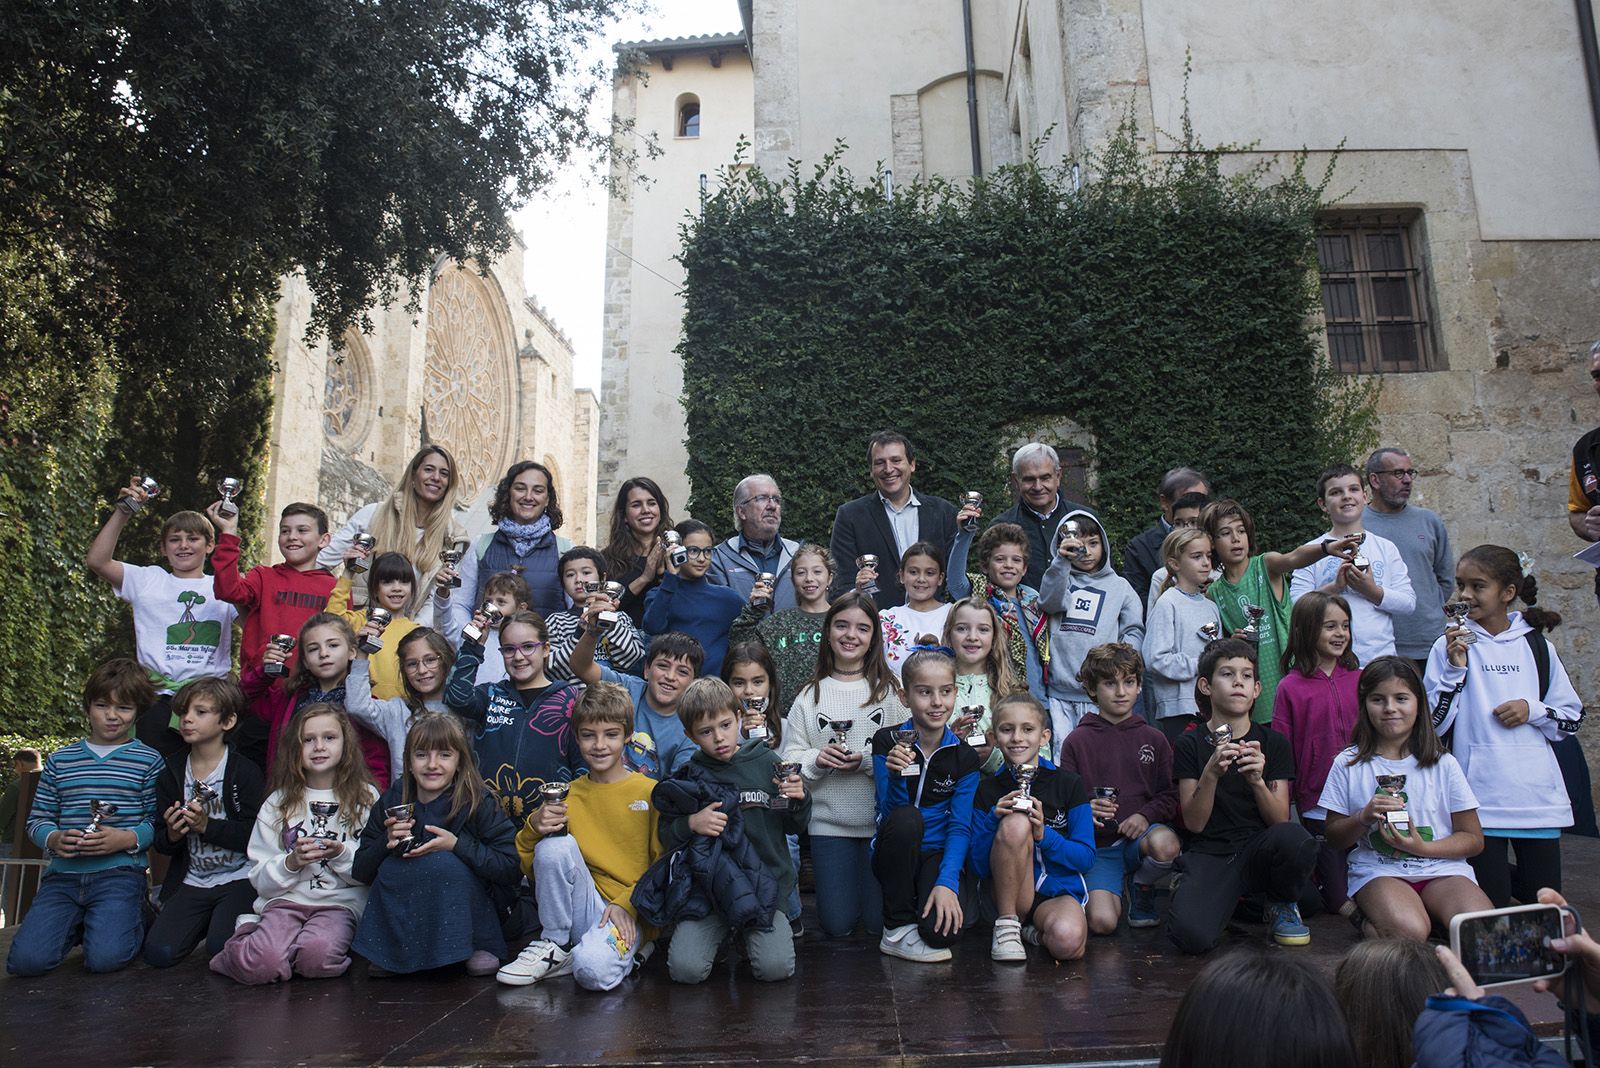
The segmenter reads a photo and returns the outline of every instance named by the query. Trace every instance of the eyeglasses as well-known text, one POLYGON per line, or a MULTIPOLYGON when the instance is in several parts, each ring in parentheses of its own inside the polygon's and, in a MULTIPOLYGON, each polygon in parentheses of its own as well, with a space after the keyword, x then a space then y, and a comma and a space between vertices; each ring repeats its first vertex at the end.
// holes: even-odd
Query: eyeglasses
POLYGON ((1391 477, 1402 480, 1412 480, 1418 475, 1415 469, 1394 469, 1392 470, 1382 471, 1376 472, 1377 474, 1391 477))
POLYGON ((503 658, 508 660, 519 653, 525 657, 531 657, 538 650, 547 644, 541 641, 531 641, 513 645, 501 645, 499 648, 503 658))
POLYGON ((783 500, 782 495, 772 494, 759 494, 748 498, 744 503, 763 506, 769 503, 781 507, 783 500))
POLYGON ((412 670, 437 667, 441 662, 441 658, 435 654, 424 658, 407 660, 402 662, 402 666, 403 670, 412 670))
POLYGON ((684 550, 687 557, 698 558, 708 558, 713 554, 713 547, 684 546, 684 550))

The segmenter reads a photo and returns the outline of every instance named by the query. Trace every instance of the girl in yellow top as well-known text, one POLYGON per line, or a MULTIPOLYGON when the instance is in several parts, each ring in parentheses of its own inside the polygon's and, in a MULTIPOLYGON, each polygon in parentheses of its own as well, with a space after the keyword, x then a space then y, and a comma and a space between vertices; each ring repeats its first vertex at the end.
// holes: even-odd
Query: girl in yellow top
MULTIPOLYGON (((392 620, 381 633, 381 650, 363 649, 368 653, 372 696, 380 701, 406 695, 398 652, 400 641, 419 625, 410 616, 415 588, 415 574, 409 559, 398 553, 382 553, 372 561, 367 586, 371 599, 367 607, 381 607, 392 614, 392 620)), ((366 624, 369 610, 354 608, 351 595, 352 572, 348 566, 351 561, 365 558, 365 551, 353 545, 345 554, 347 567, 330 595, 328 611, 341 617, 358 633, 366 624)))

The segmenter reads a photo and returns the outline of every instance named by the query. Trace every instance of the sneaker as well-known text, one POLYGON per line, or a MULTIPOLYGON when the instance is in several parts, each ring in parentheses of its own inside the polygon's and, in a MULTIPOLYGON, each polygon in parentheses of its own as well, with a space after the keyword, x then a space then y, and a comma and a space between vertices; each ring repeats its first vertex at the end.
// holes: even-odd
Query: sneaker
POLYGON ((524 986, 533 984, 548 978, 571 974, 573 967, 571 953, 549 941, 541 940, 532 943, 523 950, 516 959, 498 970, 496 977, 499 982, 513 986, 524 986))
POLYGON ((1273 939, 1279 944, 1287 946, 1308 945, 1311 939, 1311 931, 1302 921, 1297 904, 1293 902, 1269 902, 1265 906, 1263 919, 1270 925, 1273 939))
POLYGON ((1042 936, 1036 926, 1029 924, 1022 927, 1021 936, 1024 942, 1030 945, 1042 947, 1042 936))
POLYGON ((495 974, 500 965, 500 960, 496 955, 484 950, 479 950, 472 953, 465 963, 465 970, 470 977, 482 977, 495 974))
POLYGON ((1130 889, 1128 915, 1128 924, 1130 928, 1148 928, 1157 926, 1160 921, 1155 901, 1156 889, 1153 884, 1130 883, 1130 889))
POLYGON ((792 935, 794 939, 799 940, 804 934, 805 928, 801 917, 796 917, 789 921, 792 935))
POLYGON ((1025 961, 1027 956, 1021 932, 1021 923, 1019 918, 1015 916, 999 917, 994 923, 991 947, 991 958, 996 961, 1011 962, 1025 961))
POLYGON ((947 948, 933 948, 924 942, 916 925, 911 924, 893 928, 885 928, 880 939, 880 950, 883 954, 911 961, 928 963, 943 962, 951 959, 953 953, 947 948))

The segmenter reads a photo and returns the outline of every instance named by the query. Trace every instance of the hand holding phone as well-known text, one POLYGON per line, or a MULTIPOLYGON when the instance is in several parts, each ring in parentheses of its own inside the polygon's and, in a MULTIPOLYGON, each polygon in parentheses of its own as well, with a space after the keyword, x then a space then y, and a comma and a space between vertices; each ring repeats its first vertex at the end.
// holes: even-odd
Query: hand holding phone
POLYGON ((1568 906, 1546 903, 1459 914, 1452 918, 1450 926, 1451 949, 1478 987, 1483 989, 1553 978, 1564 974, 1569 965, 1568 958, 1552 945, 1567 933, 1566 917, 1571 916, 1575 927, 1576 915, 1568 906))

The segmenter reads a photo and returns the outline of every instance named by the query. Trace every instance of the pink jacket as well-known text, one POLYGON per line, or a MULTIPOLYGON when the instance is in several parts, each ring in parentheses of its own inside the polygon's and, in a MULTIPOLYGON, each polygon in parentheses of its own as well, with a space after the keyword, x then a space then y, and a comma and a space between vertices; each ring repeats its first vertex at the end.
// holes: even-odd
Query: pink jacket
POLYGON ((1293 668, 1279 681, 1271 727, 1289 739, 1297 774, 1290 793, 1300 814, 1316 807, 1335 757, 1351 744, 1352 731, 1361 713, 1357 693, 1359 671, 1336 665, 1331 677, 1320 672, 1308 676, 1293 668))

